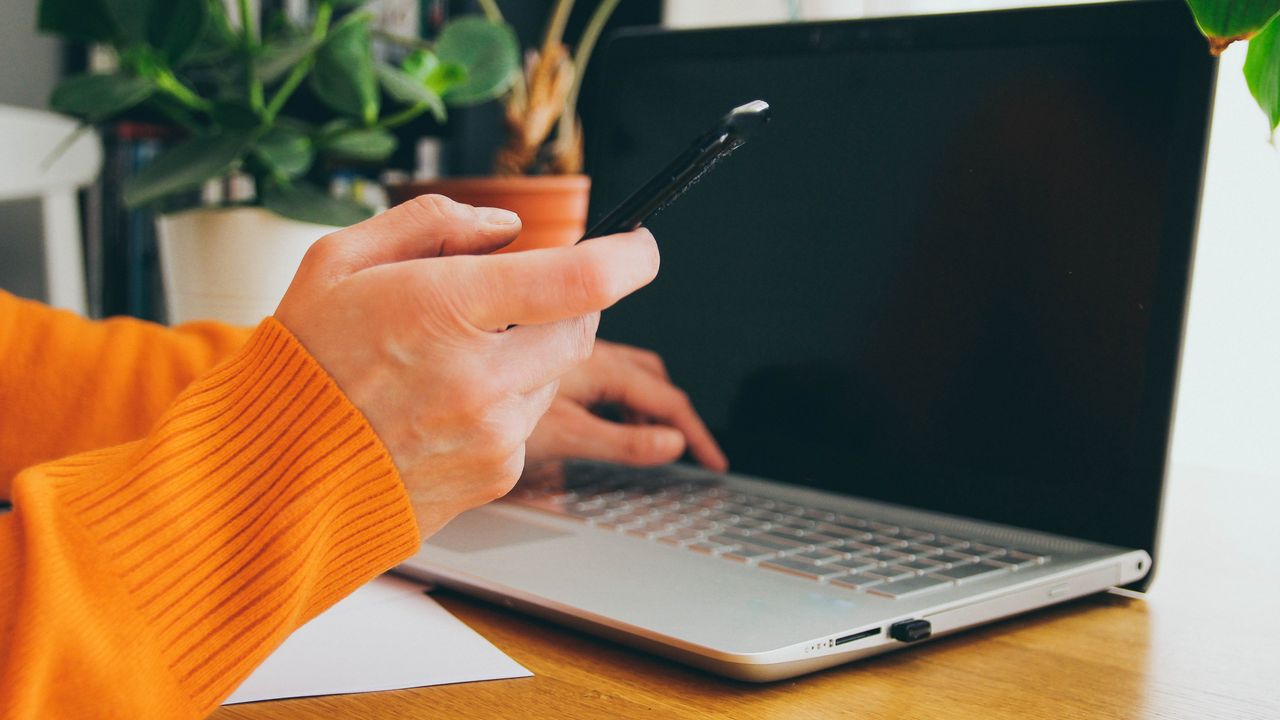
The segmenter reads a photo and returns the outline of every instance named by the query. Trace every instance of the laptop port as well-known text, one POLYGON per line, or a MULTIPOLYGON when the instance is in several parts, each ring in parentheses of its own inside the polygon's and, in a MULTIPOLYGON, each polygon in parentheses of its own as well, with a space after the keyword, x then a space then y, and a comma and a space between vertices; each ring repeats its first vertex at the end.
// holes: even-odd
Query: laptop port
POLYGON ((872 629, 852 634, 837 638, 834 642, 834 645, 839 646, 851 642, 880 634, 882 630, 879 628, 872 629))

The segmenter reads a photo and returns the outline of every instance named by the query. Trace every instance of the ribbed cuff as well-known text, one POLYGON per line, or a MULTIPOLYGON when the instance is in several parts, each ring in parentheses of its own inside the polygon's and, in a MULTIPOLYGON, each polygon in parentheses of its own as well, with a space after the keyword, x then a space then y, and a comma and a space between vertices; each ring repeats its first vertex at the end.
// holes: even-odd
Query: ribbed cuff
POLYGON ((417 551, 419 536, 408 498, 391 458, 371 427, 326 373, 281 324, 268 317, 236 356, 185 390, 148 437, 111 461, 117 471, 103 473, 102 460, 88 462, 93 454, 65 461, 59 493, 68 512, 82 525, 114 568, 180 685, 200 707, 214 707, 293 630, 371 578, 417 551), (77 461, 85 462, 83 477, 75 478, 77 461))

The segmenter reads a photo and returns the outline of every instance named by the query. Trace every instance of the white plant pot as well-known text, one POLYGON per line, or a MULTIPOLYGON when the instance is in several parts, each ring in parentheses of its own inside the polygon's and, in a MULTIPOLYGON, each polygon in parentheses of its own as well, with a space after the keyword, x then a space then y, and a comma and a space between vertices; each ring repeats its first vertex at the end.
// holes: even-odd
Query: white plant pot
POLYGON ((160 216, 158 220, 158 241, 169 323, 176 324, 193 320, 212 319, 238 325, 252 326, 273 313, 292 279, 306 251, 315 241, 340 228, 291 220, 257 207, 198 209, 160 216))

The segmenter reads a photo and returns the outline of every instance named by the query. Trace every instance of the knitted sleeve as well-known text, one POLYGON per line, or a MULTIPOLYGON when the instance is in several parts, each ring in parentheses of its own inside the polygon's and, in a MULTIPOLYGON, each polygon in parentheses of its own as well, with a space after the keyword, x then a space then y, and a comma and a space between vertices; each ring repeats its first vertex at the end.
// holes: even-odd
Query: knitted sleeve
MULTIPOLYGON (((13 480, 12 511, 0 515, 0 718, 196 718, 213 710, 290 632, 369 579, 412 554, 420 541, 408 499, 392 461, 367 422, 286 328, 268 318, 235 354, 185 388, 140 440, 28 467, 13 480)), ((10 406, 0 406, 6 433, 50 432, 51 419, 12 417, 10 406)), ((183 372, 165 367, 166 382, 181 383, 183 372)), ((122 399, 89 391, 86 402, 106 397, 122 399)), ((115 380, 108 369, 99 380, 115 380)))
POLYGON ((0 292, 0 500, 8 500, 10 481, 18 471, 34 464, 143 437, 183 388, 245 343, 251 330, 212 322, 199 322, 171 328, 124 317, 94 323, 67 311, 58 310, 0 292))

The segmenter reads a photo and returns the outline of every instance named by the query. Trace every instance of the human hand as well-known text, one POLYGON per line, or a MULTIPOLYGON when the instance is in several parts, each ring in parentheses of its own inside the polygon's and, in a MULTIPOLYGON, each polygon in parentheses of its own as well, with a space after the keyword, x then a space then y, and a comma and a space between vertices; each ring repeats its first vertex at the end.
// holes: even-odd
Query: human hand
POLYGON ((673 385, 661 357, 647 350, 598 340, 590 358, 561 379, 559 392, 527 441, 530 460, 576 457, 638 465, 657 465, 675 461, 688 449, 701 464, 715 471, 728 470, 727 459, 682 390, 673 385), (604 405, 619 405, 634 422, 616 424, 598 416, 591 410, 604 405))
POLYGON ((591 356, 599 311, 654 279, 660 259, 652 236, 645 230, 595 240, 578 246, 499 255, 486 254, 509 243, 520 231, 519 219, 510 212, 462 205, 439 196, 425 196, 320 240, 309 250, 275 315, 295 335, 363 414, 389 450, 405 484, 424 538, 457 514, 506 494, 523 470, 526 439, 555 396, 558 377, 591 356))

